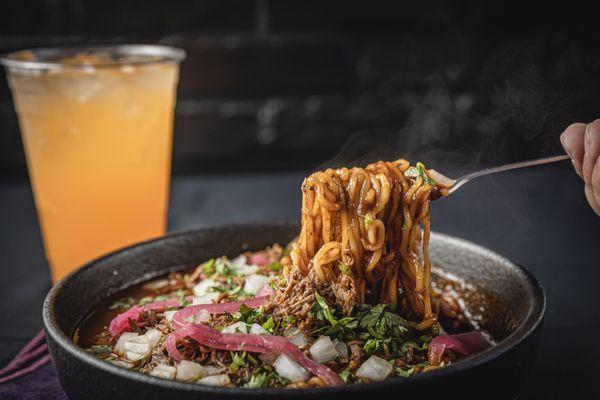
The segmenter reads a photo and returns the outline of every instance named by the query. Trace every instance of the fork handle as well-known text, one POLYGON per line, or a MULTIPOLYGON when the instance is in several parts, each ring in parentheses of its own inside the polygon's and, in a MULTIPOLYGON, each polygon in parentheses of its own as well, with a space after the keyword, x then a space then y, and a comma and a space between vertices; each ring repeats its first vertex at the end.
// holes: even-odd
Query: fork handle
POLYGON ((485 169, 473 172, 462 177, 449 189, 449 194, 452 193, 466 183, 475 178, 491 174, 515 169, 528 167, 550 163, 570 159, 568 155, 564 154, 562 155, 557 155, 538 159, 522 161, 498 166, 485 169))

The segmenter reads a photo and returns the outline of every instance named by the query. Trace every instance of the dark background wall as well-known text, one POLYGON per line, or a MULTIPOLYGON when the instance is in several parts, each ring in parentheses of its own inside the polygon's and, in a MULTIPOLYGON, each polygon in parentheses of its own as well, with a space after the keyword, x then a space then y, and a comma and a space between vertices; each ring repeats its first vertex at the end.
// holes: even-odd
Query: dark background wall
MULTIPOLYGON (((440 2, 371 1, 197 0, 164 1, 68 0, 23 0, 4 2, 0 8, 0 53, 33 46, 134 42, 180 45, 189 53, 182 69, 175 125, 174 172, 236 171, 311 168, 333 157, 354 132, 377 130, 384 140, 351 140, 340 158, 346 162, 363 153, 387 153, 421 158, 432 163, 467 168, 559 152, 558 135, 570 121, 588 121, 600 115, 600 44, 593 12, 574 3, 562 4, 511 3, 496 1, 440 2)), ((20 179, 26 176, 17 123, 4 76, 0 80, 0 178, 20 179)))

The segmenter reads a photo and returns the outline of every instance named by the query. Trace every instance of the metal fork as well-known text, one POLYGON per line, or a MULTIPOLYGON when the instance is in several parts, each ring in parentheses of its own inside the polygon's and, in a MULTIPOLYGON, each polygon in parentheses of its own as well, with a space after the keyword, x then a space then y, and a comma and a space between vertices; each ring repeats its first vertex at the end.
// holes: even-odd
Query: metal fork
POLYGON ((451 194, 468 182, 476 178, 487 175, 499 172, 545 164, 569 159, 570 157, 566 155, 559 155, 543 158, 512 163, 494 167, 488 168, 470 173, 456 179, 454 185, 449 189, 448 193, 451 194))

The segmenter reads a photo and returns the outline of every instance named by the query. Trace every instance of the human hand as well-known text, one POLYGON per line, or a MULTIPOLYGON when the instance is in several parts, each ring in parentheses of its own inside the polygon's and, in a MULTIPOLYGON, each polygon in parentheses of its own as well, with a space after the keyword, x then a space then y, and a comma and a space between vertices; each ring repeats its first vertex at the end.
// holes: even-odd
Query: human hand
POLYGON ((585 186, 585 194, 588 201, 593 210, 600 216, 600 119, 597 119, 589 124, 579 123, 575 123, 566 128, 560 137, 561 143, 572 160, 576 173, 584 180, 585 186))

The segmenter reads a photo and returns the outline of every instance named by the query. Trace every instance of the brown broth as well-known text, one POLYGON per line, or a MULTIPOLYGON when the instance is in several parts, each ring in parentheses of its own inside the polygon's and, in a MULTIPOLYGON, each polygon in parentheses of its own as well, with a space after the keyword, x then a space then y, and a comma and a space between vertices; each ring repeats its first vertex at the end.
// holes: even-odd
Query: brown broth
MULTIPOLYGON (((447 318, 440 315, 440 323, 447 333, 459 333, 479 329, 482 320, 481 311, 473 312, 468 309, 469 304, 477 302, 480 297, 489 297, 490 293, 484 293, 483 289, 470 284, 459 278, 449 274, 442 273, 440 269, 432 274, 432 290, 441 292, 443 296, 447 296, 455 300, 461 307, 460 318, 447 318)), ((80 323, 74 334, 73 342, 84 348, 88 348, 97 342, 98 335, 105 331, 111 320, 124 310, 119 309, 111 310, 110 306, 120 299, 131 297, 137 301, 146 296, 158 295, 157 291, 143 288, 148 282, 168 278, 166 274, 147 281, 134 285, 112 296, 101 303, 87 316, 80 323)), ((193 269, 181 271, 182 274, 191 273, 193 269)))

